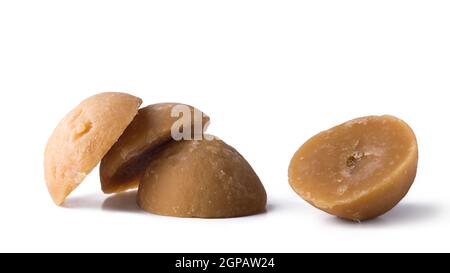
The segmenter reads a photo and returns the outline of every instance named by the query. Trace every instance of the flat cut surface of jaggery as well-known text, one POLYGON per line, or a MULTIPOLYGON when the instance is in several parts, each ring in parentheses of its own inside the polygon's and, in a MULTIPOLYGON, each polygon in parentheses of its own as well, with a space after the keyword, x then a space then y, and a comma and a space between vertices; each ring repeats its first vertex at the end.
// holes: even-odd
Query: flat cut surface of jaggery
POLYGON ((391 116, 371 116, 353 120, 318 134, 305 143, 294 156, 289 167, 289 181, 291 186, 301 197, 314 206, 327 212, 342 218, 358 221, 370 219, 383 214, 393 208, 408 192, 415 178, 418 160, 418 150, 416 138, 412 130, 406 123, 399 119, 391 116))

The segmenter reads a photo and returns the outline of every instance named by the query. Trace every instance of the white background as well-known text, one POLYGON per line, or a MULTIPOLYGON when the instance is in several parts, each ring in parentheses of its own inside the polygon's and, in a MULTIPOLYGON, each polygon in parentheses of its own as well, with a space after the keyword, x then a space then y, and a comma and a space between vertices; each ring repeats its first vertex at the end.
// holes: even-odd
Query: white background
POLYGON ((1 120, 0 193, 0 251, 39 251, 250 252, 347 252, 450 251, 449 117, 450 65, 450 1, 209 1, 0 1, 0 116, 1 120), (83 99, 100 91, 126 91, 144 98, 144 105, 170 101, 192 104, 210 115, 212 122, 209 132, 215 134, 240 151, 252 165, 265 185, 269 198, 268 213, 254 217, 220 220, 180 219, 156 216, 140 211, 135 204, 133 193, 112 197, 101 194, 97 169, 69 198, 64 208, 56 207, 48 194, 43 177, 43 152, 47 139, 60 119, 83 99), (376 220, 360 224, 341 221, 309 206, 290 189, 287 180, 287 168, 292 155, 304 141, 320 131, 352 118, 373 114, 392 114, 404 119, 413 127, 419 140, 420 164, 415 185, 401 204, 388 214, 376 220))

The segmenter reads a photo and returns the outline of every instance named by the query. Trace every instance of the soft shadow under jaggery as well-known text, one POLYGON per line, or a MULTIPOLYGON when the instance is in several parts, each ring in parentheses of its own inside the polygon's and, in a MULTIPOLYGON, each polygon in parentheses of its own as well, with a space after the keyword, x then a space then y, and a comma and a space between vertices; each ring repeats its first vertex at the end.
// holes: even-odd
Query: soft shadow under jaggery
POLYGON ((144 213, 144 211, 138 207, 136 200, 137 196, 137 190, 132 190, 134 191, 130 191, 113 195, 106 199, 104 201, 102 205, 102 209, 106 211, 124 212, 139 213, 144 213))
POLYGON ((360 222, 360 223, 334 217, 330 218, 329 221, 342 225, 349 226, 378 227, 385 226, 401 225, 412 224, 418 224, 429 221, 434 218, 439 214, 439 209, 436 205, 428 203, 401 203, 385 214, 377 218, 371 220, 360 222))

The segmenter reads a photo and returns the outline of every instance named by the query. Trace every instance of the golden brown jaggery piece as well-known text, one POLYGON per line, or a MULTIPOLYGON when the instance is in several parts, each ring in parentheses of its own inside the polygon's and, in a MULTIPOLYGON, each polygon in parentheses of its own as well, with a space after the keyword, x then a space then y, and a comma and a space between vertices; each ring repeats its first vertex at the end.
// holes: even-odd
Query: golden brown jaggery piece
POLYGON ((289 169, 289 182, 293 189, 305 200, 314 206, 335 216, 355 221, 361 221, 371 219, 386 213, 399 203, 409 190, 415 178, 418 162, 418 150, 416 138, 411 128, 403 121, 392 116, 371 116, 353 120, 318 134, 309 140, 297 151, 292 160, 289 169))
POLYGON ((139 186, 138 195, 138 204, 145 210, 152 213, 166 216, 204 218, 225 218, 245 216, 261 213, 265 211, 266 203, 266 192, 257 175, 247 161, 233 148, 222 141, 216 139, 214 140, 182 141, 169 143, 160 153, 156 154, 148 166, 139 186))
POLYGON ((171 112, 174 107, 184 106, 190 112, 191 116, 189 121, 191 128, 191 136, 194 137, 194 123, 200 126, 200 138, 203 134, 203 130, 209 121, 209 117, 205 115, 197 109, 188 105, 176 103, 161 103, 148 106, 139 110, 137 115, 129 126, 103 159, 100 166, 100 173, 102 190, 106 193, 116 193, 136 188, 139 185, 139 181, 153 154, 163 145, 172 140, 171 133, 171 127, 181 118, 177 117, 172 117, 171 112), (193 113, 197 110, 197 116, 193 113))
POLYGON ((52 198, 57 205, 61 205, 65 199, 84 179, 100 161, 107 152, 120 136, 136 114, 141 103, 141 99, 125 93, 108 92, 95 95, 85 100, 68 114, 64 118, 58 125, 49 139, 45 151, 44 167, 47 186, 52 198))

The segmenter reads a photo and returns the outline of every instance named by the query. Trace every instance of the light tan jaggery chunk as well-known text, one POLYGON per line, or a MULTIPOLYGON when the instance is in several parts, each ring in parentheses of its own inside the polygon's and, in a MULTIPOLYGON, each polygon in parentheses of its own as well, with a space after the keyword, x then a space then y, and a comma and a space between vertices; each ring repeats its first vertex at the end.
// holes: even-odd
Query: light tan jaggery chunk
POLYGON ((306 142, 296 153, 292 159, 289 169, 289 183, 298 195, 314 206, 322 210, 338 217, 355 221, 368 220, 379 216, 394 208, 408 192, 414 181, 416 174, 418 162, 418 148, 415 135, 411 128, 403 121, 392 116, 370 116, 353 120, 318 134, 306 142))
POLYGON ((172 140, 171 131, 173 124, 181 118, 173 117, 171 114, 173 107, 183 106, 189 111, 191 115, 188 120, 191 127, 191 137, 194 137, 194 124, 200 125, 200 138, 210 119, 196 108, 184 104, 174 103, 161 103, 148 106, 139 110, 139 112, 123 134, 106 155, 101 162, 100 169, 101 184, 103 192, 108 193, 117 193, 136 188, 139 184, 139 181, 153 154, 158 151, 160 147, 172 140), (197 110, 197 115, 193 113, 197 110))
POLYGON ((138 195, 138 204, 146 211, 160 215, 180 217, 207 218, 227 218, 245 216, 261 213, 265 211, 266 203, 266 192, 257 175, 247 161, 233 148, 222 141, 216 140, 182 141, 168 143, 160 153, 156 154, 148 166, 139 186, 138 195))
POLYGON ((49 139, 45 151, 44 161, 45 177, 49 192, 53 200, 57 205, 61 205, 65 199, 84 179, 100 161, 110 148, 115 143, 136 114, 141 103, 141 99, 125 93, 107 92, 95 95, 85 100, 68 114, 64 118, 58 125, 49 139))

